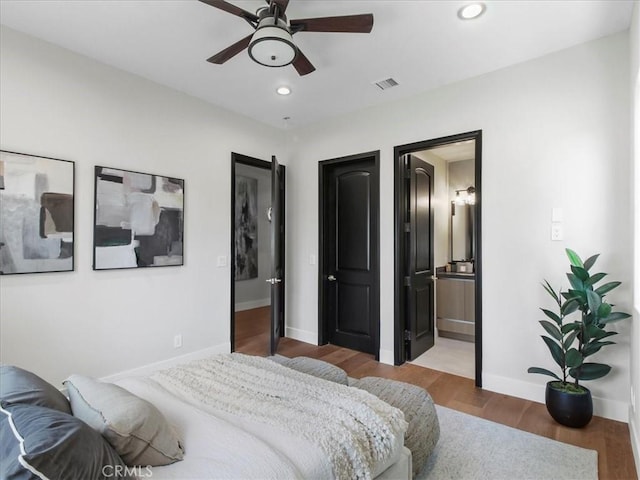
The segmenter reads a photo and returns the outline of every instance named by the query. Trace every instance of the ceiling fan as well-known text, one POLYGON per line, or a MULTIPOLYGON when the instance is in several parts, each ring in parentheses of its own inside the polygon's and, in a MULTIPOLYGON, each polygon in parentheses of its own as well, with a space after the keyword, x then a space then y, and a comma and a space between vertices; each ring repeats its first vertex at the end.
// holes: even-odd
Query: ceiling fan
POLYGON ((373 14, 367 14, 288 20, 285 13, 290 0, 266 0, 267 6, 261 7, 254 14, 223 0, 200 0, 201 2, 232 14, 244 19, 254 28, 254 32, 206 60, 217 65, 224 63, 245 49, 248 49, 249 56, 256 62, 262 65, 273 67, 280 67, 292 64, 301 76, 311 73, 316 69, 308 59, 293 42, 292 35, 301 31, 314 32, 332 32, 365 33, 371 32, 373 25, 373 14))

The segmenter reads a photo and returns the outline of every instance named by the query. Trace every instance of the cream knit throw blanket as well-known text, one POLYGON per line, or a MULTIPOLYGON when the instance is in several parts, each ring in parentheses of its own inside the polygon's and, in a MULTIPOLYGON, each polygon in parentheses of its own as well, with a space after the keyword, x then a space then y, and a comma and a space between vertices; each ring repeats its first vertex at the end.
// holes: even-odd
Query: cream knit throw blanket
POLYGON ((389 455, 398 437, 403 438, 407 426, 402 412, 365 391, 317 378, 282 366, 268 359, 234 353, 217 355, 153 374, 151 378, 175 395, 211 413, 221 411, 278 427, 304 438, 320 447, 331 463, 335 478, 371 478, 375 463, 389 455))

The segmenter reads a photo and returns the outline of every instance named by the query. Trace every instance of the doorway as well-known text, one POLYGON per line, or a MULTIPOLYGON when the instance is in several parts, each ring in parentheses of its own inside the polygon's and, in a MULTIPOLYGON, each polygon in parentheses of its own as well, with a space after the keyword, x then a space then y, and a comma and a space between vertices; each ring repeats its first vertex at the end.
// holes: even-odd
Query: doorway
POLYGON ((378 359, 379 351, 379 151, 319 162, 319 329, 319 345, 329 343, 372 354, 378 359))
POLYGON ((231 306, 230 335, 231 350, 261 356, 276 354, 278 340, 284 334, 284 221, 285 167, 278 164, 274 157, 271 162, 233 153, 231 167, 231 227, 230 302, 231 306))
POLYGON ((482 356, 482 283, 481 228, 481 131, 475 131, 395 147, 395 320, 395 361, 396 365, 418 358, 417 363, 424 366, 424 359, 430 359, 435 365, 425 365, 437 369, 440 361, 444 360, 446 367, 441 369, 456 374, 454 363, 459 363, 464 376, 475 378, 476 386, 481 386, 482 356), (435 169, 435 187, 427 188, 416 183, 416 174, 425 170, 425 165, 435 169), (425 278, 419 283, 415 273, 420 273, 425 278), (420 214, 422 204, 422 219, 416 222, 415 217, 420 214), (468 364, 463 365, 466 356, 468 364))

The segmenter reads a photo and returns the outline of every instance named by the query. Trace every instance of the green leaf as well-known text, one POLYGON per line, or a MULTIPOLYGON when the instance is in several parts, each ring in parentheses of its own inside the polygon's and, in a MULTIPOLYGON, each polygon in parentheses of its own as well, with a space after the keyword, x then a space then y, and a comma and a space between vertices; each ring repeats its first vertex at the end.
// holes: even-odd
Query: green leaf
POLYGON ((583 362, 583 356, 576 348, 572 348, 567 351, 566 358, 566 365, 571 368, 575 368, 580 366, 583 362))
POLYGON ((538 367, 531 367, 526 371, 529 373, 535 373, 547 375, 555 378, 558 380, 562 380, 556 374, 546 369, 538 367))
POLYGON ((605 273, 598 273, 591 276, 584 281, 585 286, 592 286, 596 283, 603 279, 607 274, 605 273))
POLYGON ((549 295, 553 297, 557 304, 558 302, 559 304, 559 294, 556 294, 556 293, 553 288, 547 280, 545 280, 543 284, 542 283, 544 289, 549 293, 549 295))
POLYGON ((563 337, 557 325, 545 320, 543 320, 539 322, 546 331, 555 339, 561 342, 563 337))
POLYGON ((563 346, 565 350, 568 350, 575 340, 578 333, 578 331, 574 331, 570 334, 564 339, 563 346))
POLYGON ((579 307, 579 302, 574 299, 566 301, 562 306, 561 309, 561 314, 565 316, 566 316, 576 311, 579 307))
POLYGON ((588 305, 591 312, 597 312, 601 304, 601 297, 596 293, 590 290, 586 291, 588 305))
POLYGON ((599 254, 597 254, 590 257, 586 260, 584 262, 584 267, 588 272, 593 265, 599 256, 599 254))
POLYGON ((607 318, 611 313, 611 305, 605 302, 599 306, 599 307, 596 313, 598 318, 603 319, 607 318))
POLYGON ((580 328, 580 324, 576 322, 570 322, 572 323, 567 323, 562 326, 561 330, 563 334, 566 334, 572 331, 579 330, 580 328))
POLYGON ((589 277, 589 273, 585 269, 581 267, 571 266, 571 270, 575 276, 579 278, 582 282, 585 282, 589 277))
POLYGON ((586 330, 588 334, 588 338, 594 340, 599 340, 606 337, 607 336, 609 336, 602 328, 594 324, 592 324, 587 326, 586 330))
POLYGON ((573 251, 573 250, 566 248, 565 250, 571 264, 578 267, 583 267, 583 263, 578 254, 573 251))
POLYGON ((610 315, 603 319, 601 319, 601 323, 606 324, 615 322, 624 319, 631 317, 631 315, 627 313, 621 312, 614 312, 610 314, 610 315))
POLYGON ((603 346, 616 344, 614 343, 616 342, 608 341, 601 342, 597 341, 592 341, 583 347, 583 355, 585 358, 598 352, 603 346))
POLYGON ((584 363, 580 368, 574 368, 570 369, 569 373, 573 378, 577 378, 579 380, 592 380, 600 378, 606 375, 610 372, 611 368, 610 366, 604 364, 592 363, 584 363))
POLYGON ((550 338, 545 336, 540 336, 546 344, 549 349, 554 360, 561 368, 564 368, 565 366, 564 354, 560 345, 550 338))
POLYGON ((610 282, 602 285, 595 290, 595 291, 598 295, 603 296, 607 293, 615 288, 616 288, 622 283, 618 281, 613 281, 615 282, 610 282))
POLYGON ((569 291, 570 297, 566 298, 569 299, 570 298, 575 300, 582 304, 586 304, 587 303, 587 299, 586 292, 582 290, 569 289, 569 291))
POLYGON ((563 324, 562 323, 562 321, 560 317, 555 313, 549 310, 541 308, 541 309, 545 314, 548 317, 553 320, 559 325, 563 324))
POLYGON ((592 338, 599 340, 618 334, 618 332, 612 331, 606 331, 600 328, 597 328, 598 332, 596 334, 592 335, 592 338))
MULTIPOLYGON (((576 274, 572 273, 567 273, 567 279, 568 277, 570 283, 574 290, 578 290, 579 291, 584 289, 584 284, 583 282, 576 274)), ((572 267, 572 269, 573 269, 578 267, 572 267)))

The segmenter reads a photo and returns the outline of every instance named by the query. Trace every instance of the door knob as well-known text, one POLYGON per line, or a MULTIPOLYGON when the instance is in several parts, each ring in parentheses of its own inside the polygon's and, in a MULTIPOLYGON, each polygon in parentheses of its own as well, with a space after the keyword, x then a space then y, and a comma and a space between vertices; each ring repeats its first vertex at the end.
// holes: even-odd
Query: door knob
POLYGON ((331 274, 327 276, 328 281, 333 282, 334 282, 338 279, 333 275, 331 274))
POLYGON ((271 284, 272 285, 283 282, 282 281, 282 279, 278 278, 270 278, 265 280, 266 282, 271 284))

